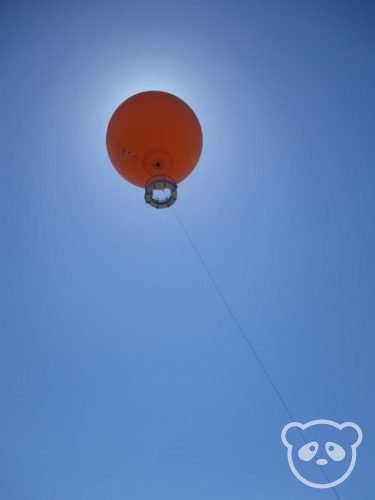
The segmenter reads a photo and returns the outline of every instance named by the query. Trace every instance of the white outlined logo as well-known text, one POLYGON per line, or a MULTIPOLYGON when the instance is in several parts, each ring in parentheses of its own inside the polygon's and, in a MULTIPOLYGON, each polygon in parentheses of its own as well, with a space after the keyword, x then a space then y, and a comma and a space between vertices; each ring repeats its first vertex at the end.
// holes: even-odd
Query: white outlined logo
POLYGON ((284 427, 281 434, 282 443, 287 447, 287 456, 290 469, 298 480, 309 487, 322 489, 335 487, 347 479, 355 467, 357 455, 356 451, 363 438, 362 430, 357 424, 350 422, 339 424, 330 420, 319 419, 303 424, 296 422, 291 422, 284 427), (324 482, 317 481, 316 469, 321 468, 321 476, 324 482), (303 444, 301 442, 303 435, 303 444))

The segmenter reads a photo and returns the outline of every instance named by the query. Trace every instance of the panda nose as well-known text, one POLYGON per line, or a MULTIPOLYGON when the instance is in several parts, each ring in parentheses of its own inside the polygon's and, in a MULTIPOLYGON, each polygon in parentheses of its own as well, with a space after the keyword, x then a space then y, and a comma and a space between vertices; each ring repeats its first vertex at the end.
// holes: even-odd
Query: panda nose
POLYGON ((316 463, 319 465, 325 465, 329 462, 325 459, 319 459, 315 461, 317 462, 316 463))

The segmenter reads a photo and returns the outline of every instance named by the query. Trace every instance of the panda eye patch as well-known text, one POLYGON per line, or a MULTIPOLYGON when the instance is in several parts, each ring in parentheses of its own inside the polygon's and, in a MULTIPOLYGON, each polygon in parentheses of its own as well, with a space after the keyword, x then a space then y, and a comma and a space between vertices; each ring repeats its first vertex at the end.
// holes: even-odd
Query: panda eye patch
POLYGON ((326 442, 325 447, 326 451, 330 458, 335 461, 340 461, 344 459, 346 455, 345 451, 341 446, 336 443, 332 442, 326 442))
POLYGON ((318 451, 319 446, 317 442, 311 442, 306 444, 299 449, 298 454, 299 458, 304 461, 309 461, 313 459, 317 453, 318 451))

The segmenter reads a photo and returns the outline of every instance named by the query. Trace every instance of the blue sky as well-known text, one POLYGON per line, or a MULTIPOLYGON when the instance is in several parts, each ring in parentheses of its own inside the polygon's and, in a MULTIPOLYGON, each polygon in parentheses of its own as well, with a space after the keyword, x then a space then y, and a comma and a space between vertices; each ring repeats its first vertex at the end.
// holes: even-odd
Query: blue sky
POLYGON ((199 117, 204 133, 204 150, 198 167, 180 186, 176 210, 295 418, 301 422, 324 418, 338 422, 353 421, 362 427, 364 436, 353 475, 336 489, 341 500, 372 500, 374 488, 374 381, 375 277, 374 4, 366 1, 269 1, 31 2, 3 2, 0 7, 1 86, 0 91, 2 307, 0 345, 0 500, 288 500, 337 498, 332 490, 314 490, 297 481, 289 469, 280 432, 290 420, 242 338, 170 210, 157 211, 144 204, 142 190, 126 183, 110 164, 105 148, 106 125, 114 109, 131 94, 153 89, 171 92, 185 100, 199 117))

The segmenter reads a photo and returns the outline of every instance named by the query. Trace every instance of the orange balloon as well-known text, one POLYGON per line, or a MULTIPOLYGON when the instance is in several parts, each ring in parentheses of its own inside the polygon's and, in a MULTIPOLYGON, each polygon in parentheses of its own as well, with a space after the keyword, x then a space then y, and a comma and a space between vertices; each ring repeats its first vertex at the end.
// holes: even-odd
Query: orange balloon
POLYGON ((158 91, 148 91, 134 95, 122 103, 113 114, 108 125, 106 140, 108 154, 113 165, 124 178, 137 186, 146 188, 145 198, 147 203, 160 208, 171 205, 177 197, 177 184, 187 177, 195 167, 201 155, 203 140, 201 126, 196 116, 190 107, 179 98, 169 93, 158 91), (156 191, 166 189, 172 193, 170 198, 158 200, 153 196, 156 191))

